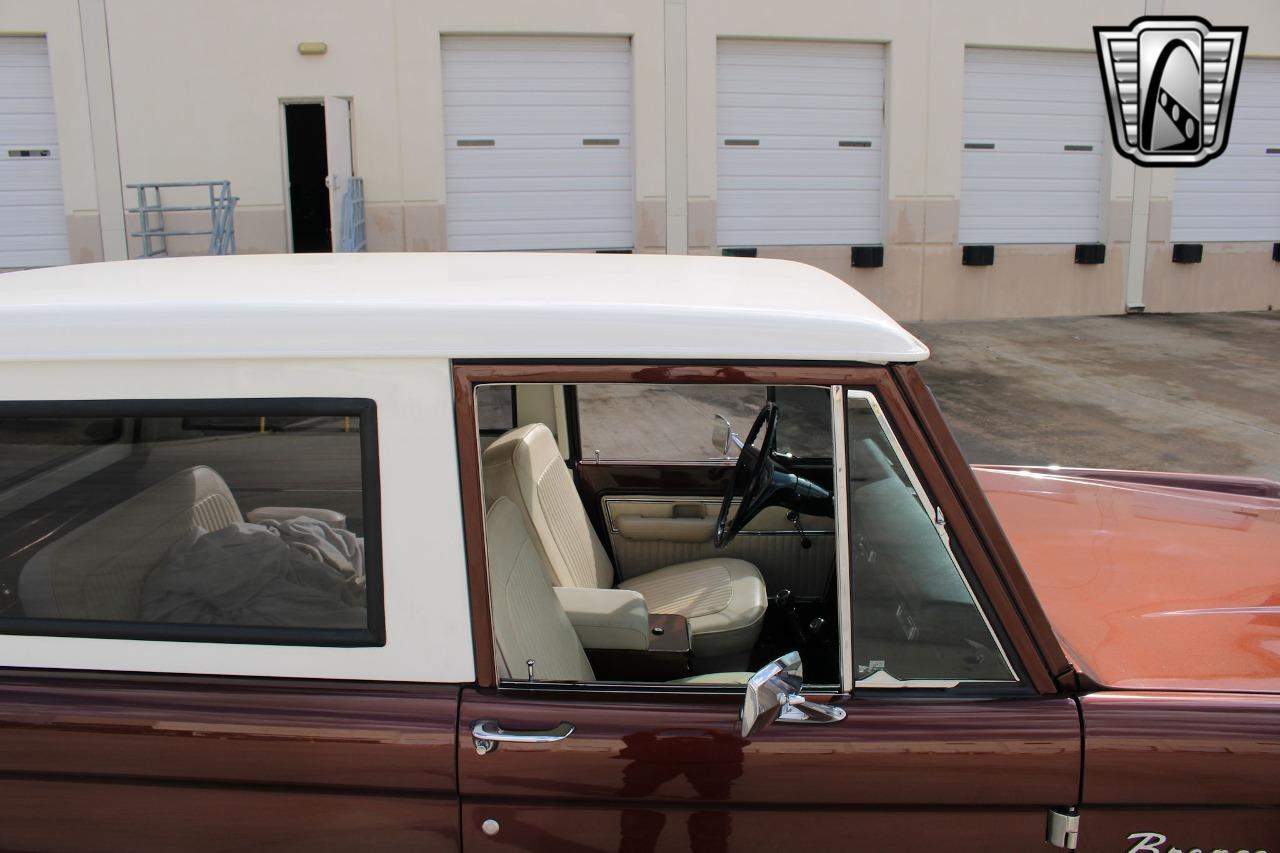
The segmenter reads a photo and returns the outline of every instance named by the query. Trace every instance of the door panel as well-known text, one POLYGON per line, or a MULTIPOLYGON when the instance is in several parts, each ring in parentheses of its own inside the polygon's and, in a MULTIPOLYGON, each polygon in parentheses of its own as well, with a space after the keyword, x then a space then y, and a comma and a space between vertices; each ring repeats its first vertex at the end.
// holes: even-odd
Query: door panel
POLYGON ((0 802, 4 803, 2 835, 5 849, 45 853, 79 853, 86 850, 127 853, 220 853, 249 850, 260 853, 342 853, 355 850, 398 852, 458 850, 457 805, 425 808, 422 800, 398 796, 292 790, 138 784, 23 779, 0 781, 0 802))
POLYGON ((801 849, 888 851, 984 851, 1010 853, 1055 849, 1039 843, 1029 844, 1025 839, 1044 838, 1045 812, 1038 808, 961 809, 951 810, 865 808, 850 810, 797 812, 763 807, 736 809, 672 804, 657 808, 634 807, 623 810, 606 806, 521 805, 465 803, 461 814, 467 853, 497 851, 616 851, 642 853, 654 851, 751 851, 801 849), (786 844, 789 838, 838 839, 836 845, 786 844), (497 820, 498 833, 490 838, 480 830, 484 820, 497 820))
POLYGON ((24 844, 22 849, 75 849, 75 844, 56 846, 68 838, 93 839, 94 848, 192 850, 191 843, 173 844, 182 833, 196 833, 202 821, 188 786, 207 802, 208 814, 237 825, 233 842, 219 848, 303 849, 318 827, 369 833, 394 847, 404 839, 432 840, 453 836, 458 815, 453 758, 458 687, 230 678, 182 678, 51 674, 9 674, 0 680, 0 771, 12 786, 51 785, 57 793, 32 804, 30 795, 0 797, 0 822, 7 840, 28 831, 45 845, 24 844), (277 808, 255 798, 253 787, 276 792, 277 808))
POLYGON ((759 567, 769 593, 788 587, 798 598, 822 597, 831 573, 835 552, 834 519, 804 516, 800 519, 812 545, 805 549, 784 508, 772 507, 759 514, 726 548, 716 549, 712 541, 720 499, 631 495, 615 495, 602 499, 602 510, 618 572, 625 579, 676 563, 719 556, 747 560, 759 567))
MULTIPOLYGON (((1046 806, 1075 803, 1078 791, 1080 730, 1075 704, 1069 697, 974 700, 856 697, 841 702, 849 715, 842 723, 823 725, 774 724, 748 742, 738 735, 741 695, 550 693, 507 689, 502 692, 463 690, 458 766, 461 793, 471 815, 485 820, 486 812, 468 808, 479 801, 506 808, 517 829, 497 835, 518 850, 547 842, 545 831, 566 849, 599 849, 602 837, 617 839, 623 821, 659 821, 643 812, 674 815, 668 841, 684 843, 680 814, 691 808, 713 812, 704 823, 710 849, 759 849, 749 813, 763 807, 783 807, 794 821, 822 815, 845 838, 874 825, 908 839, 919 821, 948 821, 961 805, 978 814, 1029 812, 1029 817, 999 831, 1008 848, 992 847, 989 838, 959 849, 954 835, 947 849, 1024 850, 1043 841, 1046 806), (549 744, 503 743, 497 751, 481 756, 474 750, 468 727, 478 719, 493 719, 509 730, 550 728, 565 720, 578 728, 566 740, 549 744), (535 807, 552 796, 563 809, 583 809, 584 820, 561 820, 551 827, 535 807), (892 805, 871 825, 857 808, 892 805)), ((483 842, 469 818, 463 818, 464 843, 483 842)))
MULTIPOLYGON (((724 491, 724 478, 733 471, 730 463, 629 463, 580 461, 577 466, 579 491, 592 521, 612 552, 616 566, 623 579, 676 563, 716 556, 744 559, 759 567, 770 595, 785 587, 801 598, 822 597, 833 565, 835 542, 833 519, 804 516, 800 521, 810 535, 811 547, 805 550, 781 507, 764 511, 726 549, 716 549, 709 539, 724 491), (686 530, 669 538, 651 538, 655 532, 633 522, 625 535, 618 523, 620 517, 672 518, 681 515, 692 518, 685 526, 701 525, 708 538, 700 541, 686 530)), ((796 472, 828 489, 832 486, 830 466, 815 465, 798 467, 796 472)))

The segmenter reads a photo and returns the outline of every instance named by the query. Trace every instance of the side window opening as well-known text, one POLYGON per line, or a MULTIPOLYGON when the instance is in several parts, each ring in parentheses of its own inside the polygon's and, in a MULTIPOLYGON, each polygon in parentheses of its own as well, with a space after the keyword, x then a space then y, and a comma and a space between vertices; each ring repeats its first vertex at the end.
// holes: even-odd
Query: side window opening
POLYGON ((0 494, 0 586, 7 592, 0 607, 0 630, 7 633, 321 645, 379 645, 383 636, 378 515, 375 411, 372 401, 309 399, 0 404, 0 461, 49 448, 85 453, 110 438, 114 455, 95 466, 29 469, 21 486, 0 494), (49 418, 40 409, 67 410, 68 418, 49 418))
POLYGON ((1013 681, 1017 678, 967 581, 946 532, 934 517, 929 499, 908 464, 873 395, 863 391, 847 392, 846 412, 849 513, 852 555, 853 645, 855 680, 871 687, 879 683, 912 682, 1013 681))
POLYGON ((787 420, 780 424, 779 450, 801 459, 827 460, 832 459, 831 402, 829 389, 815 386, 768 386, 768 398, 782 406, 787 413, 787 420))
MULTIPOLYGON (((498 437, 487 435, 479 419, 491 615, 498 677, 509 686, 556 682, 704 687, 719 685, 741 687, 754 670, 791 650, 801 652, 808 686, 836 689, 842 681, 835 567, 834 505, 817 497, 832 487, 833 390, 830 386, 776 389, 758 385, 579 383, 574 385, 584 464, 624 467, 639 485, 597 489, 584 473, 576 484, 549 426, 525 411, 522 385, 514 386, 522 423, 498 437), (785 503, 796 498, 789 492, 753 516, 747 527, 721 550, 713 542, 724 493, 741 454, 757 460, 766 435, 758 433, 749 455, 715 446, 715 415, 726 417, 743 440, 768 403, 779 408, 776 461, 822 484, 793 520, 785 503), (587 513, 598 509, 605 522, 600 529, 590 523, 587 513)), ((512 384, 477 387, 475 403, 508 398, 512 384)), ((728 516, 731 522, 742 508, 743 494, 735 492, 728 516)))
POLYGON ((494 439, 519 425, 515 385, 490 385, 480 387, 476 393, 476 416, 483 447, 494 439))
MULTIPOLYGON (((743 435, 768 398, 767 388, 757 385, 680 385, 597 383, 577 385, 578 416, 581 439, 581 458, 592 459, 598 450, 600 459, 610 461, 724 461, 725 455, 711 442, 711 427, 716 414, 723 416, 743 435)), ((737 457, 736 447, 728 455, 737 457)))

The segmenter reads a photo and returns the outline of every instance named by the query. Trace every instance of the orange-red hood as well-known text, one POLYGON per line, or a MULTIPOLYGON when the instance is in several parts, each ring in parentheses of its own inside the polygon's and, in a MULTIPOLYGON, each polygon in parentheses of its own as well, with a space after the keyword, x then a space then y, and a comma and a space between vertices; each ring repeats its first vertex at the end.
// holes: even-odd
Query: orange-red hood
POLYGON ((975 471, 1068 656, 1080 671, 1100 684, 1120 688, 1280 692, 1280 485, 1264 481, 1231 481, 1118 472, 1063 472, 974 466, 975 471))

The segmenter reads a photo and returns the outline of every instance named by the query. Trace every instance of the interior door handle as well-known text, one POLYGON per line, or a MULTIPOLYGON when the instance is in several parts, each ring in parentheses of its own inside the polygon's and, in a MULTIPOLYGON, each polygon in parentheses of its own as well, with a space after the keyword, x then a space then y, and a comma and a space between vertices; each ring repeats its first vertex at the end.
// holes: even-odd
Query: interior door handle
POLYGON ((552 729, 524 731, 506 731, 494 720, 479 720, 474 723, 472 729, 473 741, 477 754, 482 755, 494 751, 501 742, 534 743, 550 743, 564 740, 575 731, 575 725, 564 721, 552 729))

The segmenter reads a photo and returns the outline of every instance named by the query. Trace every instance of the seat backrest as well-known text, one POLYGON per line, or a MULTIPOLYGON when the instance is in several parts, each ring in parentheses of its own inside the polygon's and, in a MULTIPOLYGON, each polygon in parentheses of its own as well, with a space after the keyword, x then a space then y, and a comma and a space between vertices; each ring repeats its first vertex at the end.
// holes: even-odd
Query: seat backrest
POLYGON ((570 587, 611 588, 614 581, 612 564, 588 518, 553 435, 545 424, 535 423, 509 431, 500 437, 483 452, 483 472, 486 501, 491 502, 505 496, 523 510, 534 534, 535 542, 549 572, 548 577, 554 586, 570 587))
POLYGON ((212 468, 197 465, 170 476, 89 521, 42 549, 25 564, 19 578, 19 595, 26 615, 34 617, 130 620, 138 617, 140 591, 145 579, 177 542, 197 526, 211 532, 244 520, 228 485, 212 468))
POLYGON ((486 539, 492 620, 499 677, 522 680, 528 677, 527 660, 535 660, 534 673, 537 680, 589 682, 596 679, 578 637, 548 579, 539 554, 526 525, 524 514, 514 502, 505 497, 498 497, 486 514, 486 539))

